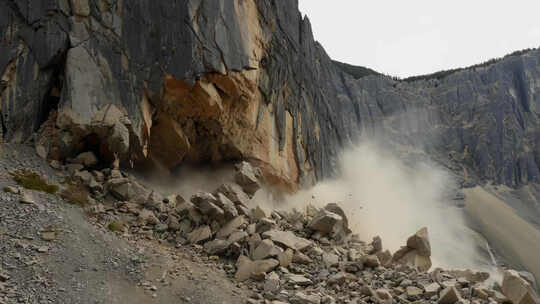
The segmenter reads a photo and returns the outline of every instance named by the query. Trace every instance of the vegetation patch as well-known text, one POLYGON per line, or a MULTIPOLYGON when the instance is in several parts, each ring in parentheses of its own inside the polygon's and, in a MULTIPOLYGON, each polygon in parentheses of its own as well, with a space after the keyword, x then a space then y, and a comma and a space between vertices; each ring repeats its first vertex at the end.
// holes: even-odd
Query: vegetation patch
POLYGON ((110 231, 115 232, 122 232, 125 225, 120 222, 116 221, 113 221, 109 223, 108 226, 107 226, 110 231))
POLYGON ((59 187, 56 185, 48 184, 41 176, 34 172, 26 170, 22 170, 11 173, 15 182, 21 186, 27 189, 39 191, 54 194, 58 191, 59 187))

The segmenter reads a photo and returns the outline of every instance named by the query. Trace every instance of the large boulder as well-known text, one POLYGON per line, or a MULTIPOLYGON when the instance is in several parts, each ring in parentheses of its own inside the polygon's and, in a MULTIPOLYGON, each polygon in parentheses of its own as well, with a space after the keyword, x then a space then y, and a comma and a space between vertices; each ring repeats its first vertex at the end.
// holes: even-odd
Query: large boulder
POLYGON ((540 302, 534 291, 531 285, 527 280, 523 279, 517 271, 513 270, 508 270, 504 272, 502 287, 502 291, 505 296, 515 304, 536 304, 540 302))
POLYGON ((432 264, 430 257, 431 255, 431 249, 429 239, 428 231, 426 227, 423 227, 415 233, 415 234, 408 238, 406 246, 402 246, 392 257, 393 262, 407 265, 419 271, 423 272, 428 271, 432 264))

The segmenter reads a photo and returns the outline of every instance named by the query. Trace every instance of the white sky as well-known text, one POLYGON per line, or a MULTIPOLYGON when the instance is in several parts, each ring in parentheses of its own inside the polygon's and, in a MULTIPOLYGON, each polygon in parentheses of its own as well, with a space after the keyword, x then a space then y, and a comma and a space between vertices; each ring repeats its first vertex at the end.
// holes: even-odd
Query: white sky
POLYGON ((315 39, 321 43, 329 55, 334 59, 356 65, 366 66, 383 73, 402 77, 425 74, 445 69, 468 66, 510 53, 516 50, 540 46, 540 0, 351 0, 299 0, 301 13, 308 15, 312 25, 315 39))

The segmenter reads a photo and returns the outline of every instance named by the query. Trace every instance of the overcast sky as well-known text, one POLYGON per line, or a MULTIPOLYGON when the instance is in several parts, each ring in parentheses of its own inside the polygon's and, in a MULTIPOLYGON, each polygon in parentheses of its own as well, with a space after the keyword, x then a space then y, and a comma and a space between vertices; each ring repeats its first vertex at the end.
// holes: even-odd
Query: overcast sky
POLYGON ((301 13, 307 14, 311 22, 316 40, 320 42, 332 58, 352 64, 366 66, 386 74, 403 77, 429 73, 445 69, 468 66, 510 53, 521 49, 540 46, 540 0, 360 0, 299 0, 301 13))

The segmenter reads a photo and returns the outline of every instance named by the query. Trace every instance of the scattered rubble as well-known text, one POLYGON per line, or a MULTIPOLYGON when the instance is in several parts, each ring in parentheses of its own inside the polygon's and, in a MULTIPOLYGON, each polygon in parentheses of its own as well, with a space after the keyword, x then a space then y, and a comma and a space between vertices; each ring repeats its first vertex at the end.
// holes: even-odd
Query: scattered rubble
MULTIPOLYGON (((238 184, 225 183, 211 193, 198 192, 187 200, 178 194, 165 197, 144 187, 131 176, 116 169, 91 170, 96 166, 91 153, 83 153, 73 161, 84 166, 64 166, 65 171, 78 183, 89 188, 92 204, 87 207, 103 226, 111 228, 111 223, 122 223, 113 231, 136 238, 153 239, 170 242, 177 247, 190 246, 202 255, 223 265, 231 279, 246 286, 256 294, 248 303, 407 303, 474 304, 510 301, 521 304, 535 303, 536 295, 529 282, 513 271, 507 271, 500 292, 489 288, 485 283, 489 274, 467 270, 444 271, 438 268, 428 273, 431 266, 431 249, 428 230, 424 227, 407 239, 406 245, 393 254, 383 248, 383 239, 376 237, 369 243, 363 242, 349 228, 346 213, 338 204, 332 203, 320 208, 308 206, 305 211, 267 210, 251 198, 261 185, 256 168, 245 162, 238 165, 235 179, 238 184)), ((59 235, 53 230, 43 230, 40 235, 43 241, 54 242, 59 235)), ((34 249, 42 253, 48 253, 49 246, 42 246, 34 249)), ((10 277, 0 271, 0 279, 5 282, 10 277)), ((13 188, 9 192, 16 193, 19 189, 13 188)), ((25 191, 21 195, 21 202, 24 198, 25 191)))

